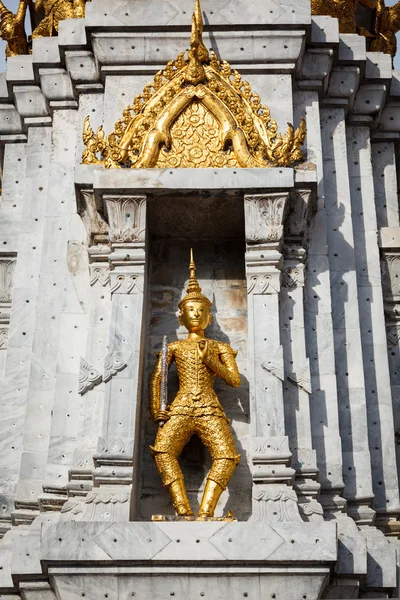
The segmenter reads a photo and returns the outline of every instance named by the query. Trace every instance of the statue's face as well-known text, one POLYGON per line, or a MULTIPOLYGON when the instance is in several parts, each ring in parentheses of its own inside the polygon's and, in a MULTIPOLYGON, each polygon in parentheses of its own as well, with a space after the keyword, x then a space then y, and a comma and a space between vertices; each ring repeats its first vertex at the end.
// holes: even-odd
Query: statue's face
POLYGON ((179 318, 179 322, 190 332, 204 331, 210 323, 212 318, 208 304, 198 301, 193 300, 185 303, 182 308, 179 318))

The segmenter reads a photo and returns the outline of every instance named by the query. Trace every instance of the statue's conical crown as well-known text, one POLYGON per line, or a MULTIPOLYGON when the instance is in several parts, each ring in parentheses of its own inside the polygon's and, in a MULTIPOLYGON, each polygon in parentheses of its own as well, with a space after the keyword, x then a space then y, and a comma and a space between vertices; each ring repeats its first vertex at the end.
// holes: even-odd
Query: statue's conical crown
POLYGON ((211 301, 207 297, 202 294, 202 288, 200 287, 196 277, 196 267, 194 262, 193 253, 191 248, 190 254, 190 258, 189 271, 190 275, 187 289, 187 293, 178 305, 180 309, 186 302, 191 301, 199 301, 204 302, 210 306, 212 305, 211 301))

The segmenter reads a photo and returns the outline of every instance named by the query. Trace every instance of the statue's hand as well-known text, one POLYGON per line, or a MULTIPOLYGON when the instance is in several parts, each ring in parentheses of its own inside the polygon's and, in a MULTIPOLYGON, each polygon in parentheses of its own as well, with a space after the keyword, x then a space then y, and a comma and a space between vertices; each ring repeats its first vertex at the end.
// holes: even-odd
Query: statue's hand
POLYGON ((197 350, 198 348, 198 353, 201 359, 204 361, 206 360, 208 353, 208 341, 206 340, 202 340, 198 343, 197 350))
POLYGON ((157 422, 165 422, 169 420, 170 418, 170 416, 166 410, 159 410, 156 414, 154 418, 154 421, 157 422))

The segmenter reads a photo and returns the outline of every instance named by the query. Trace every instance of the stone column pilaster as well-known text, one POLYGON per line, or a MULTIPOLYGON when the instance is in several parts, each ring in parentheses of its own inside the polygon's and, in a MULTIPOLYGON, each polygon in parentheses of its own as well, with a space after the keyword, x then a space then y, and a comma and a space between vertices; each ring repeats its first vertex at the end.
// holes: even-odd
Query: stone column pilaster
POLYGON ((291 455, 284 425, 284 412, 282 383, 284 375, 283 362, 283 350, 280 340, 279 313, 279 297, 282 256, 283 224, 288 205, 289 192, 245 196, 246 271, 248 286, 248 342, 251 427, 252 443, 251 452, 253 467, 253 512, 252 519, 272 522, 283 521, 301 521, 297 504, 297 497, 292 487, 292 482, 295 471, 290 466, 291 455))
MULTIPOLYGON (((95 487, 110 485, 127 486, 136 483, 133 476, 134 458, 138 453, 134 451, 138 441, 135 439, 141 403, 140 398, 141 393, 142 335, 144 307, 146 266, 146 196, 104 196, 104 202, 108 216, 111 251, 108 258, 110 265, 110 281, 112 300, 112 307, 109 340, 104 369, 105 396, 102 431, 95 457, 95 468, 93 476, 95 487)), ((129 508, 124 496, 124 504, 129 508)))
POLYGON ((354 356, 362 356, 362 346, 359 311, 354 233, 351 209, 351 199, 347 153, 345 115, 343 109, 328 109, 321 110, 322 147, 324 159, 325 203, 327 218, 327 230, 332 306, 332 315, 335 351, 336 374, 339 402, 339 419, 342 447, 343 473, 345 485, 344 495, 347 501, 347 513, 359 524, 371 524, 376 514, 372 508, 373 498, 371 464, 367 432, 368 428, 364 371, 362 361, 352 360, 354 356))
POLYGON ((379 251, 377 235, 377 221, 374 203, 374 183, 371 159, 370 131, 368 127, 357 126, 348 126, 347 131, 347 147, 351 196, 351 208, 354 236, 355 262, 357 277, 358 299, 366 397, 369 447, 370 451, 374 499, 373 508, 377 511, 376 524, 384 527, 400 515, 399 493, 398 488, 390 375, 387 351, 379 251))
POLYGON ((309 360, 306 353, 304 311, 305 257, 306 259, 305 238, 309 219, 315 211, 314 200, 310 190, 298 190, 293 194, 290 214, 286 222, 284 253, 284 267, 281 280, 281 299, 280 310, 281 336, 284 353, 284 372, 285 376, 284 391, 285 420, 289 439, 289 446, 293 456, 292 466, 296 469, 295 488, 299 498, 299 509, 304 521, 323 521, 323 510, 317 499, 321 487, 317 479, 318 472, 316 454, 312 444, 310 409, 311 379, 309 360))

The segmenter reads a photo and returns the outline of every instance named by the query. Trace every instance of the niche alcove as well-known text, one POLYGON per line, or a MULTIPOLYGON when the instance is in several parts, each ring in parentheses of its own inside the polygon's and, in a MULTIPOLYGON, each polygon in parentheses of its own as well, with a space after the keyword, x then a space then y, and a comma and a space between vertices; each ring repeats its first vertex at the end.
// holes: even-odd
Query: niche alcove
MULTIPOLYGON (((218 506, 217 515, 221 516, 231 509, 239 520, 246 520, 251 514, 251 476, 247 460, 249 432, 249 394, 247 374, 247 297, 245 267, 244 201, 243 194, 236 192, 220 192, 176 193, 148 197, 148 301, 146 347, 143 375, 141 461, 138 519, 149 520, 153 514, 174 515, 168 492, 162 485, 149 450, 149 445, 154 443, 156 428, 150 417, 148 409, 148 382, 155 363, 155 353, 160 350, 163 336, 167 335, 170 342, 187 337, 187 332, 177 321, 178 304, 185 291, 188 279, 189 250, 193 247, 198 279, 204 293, 212 302, 212 321, 205 336, 229 343, 238 353, 237 360, 241 376, 241 388, 233 389, 217 378, 215 389, 231 423, 237 449, 241 456, 241 461, 218 506)), ((195 435, 180 456, 191 507, 197 512, 210 462, 209 453, 195 435)), ((173 364, 169 371, 169 388, 168 401, 172 402, 178 388, 176 368, 173 364)))

